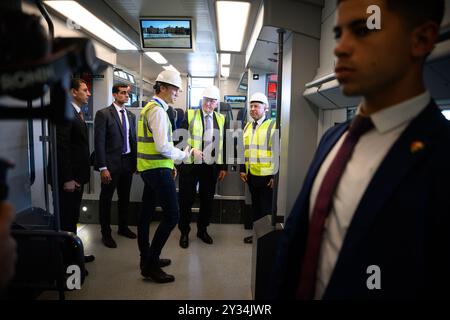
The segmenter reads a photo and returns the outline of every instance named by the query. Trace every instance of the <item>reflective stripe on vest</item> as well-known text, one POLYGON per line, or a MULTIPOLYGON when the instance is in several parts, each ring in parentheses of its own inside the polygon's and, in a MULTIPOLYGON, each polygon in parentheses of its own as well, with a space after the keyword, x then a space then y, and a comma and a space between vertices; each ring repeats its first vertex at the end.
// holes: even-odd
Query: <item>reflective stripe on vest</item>
MULTIPOLYGON (((151 131, 147 124, 147 115, 150 110, 159 107, 163 107, 157 101, 151 100, 141 111, 138 123, 137 146, 137 171, 142 172, 146 170, 158 168, 168 168, 173 169, 174 165, 174 161, 164 156, 156 150, 156 145, 151 131)), ((172 134, 172 129, 170 121, 166 113, 166 118, 168 125, 167 137, 169 142, 173 147, 172 134)))
MULTIPOLYGON (((189 135, 187 143, 192 147, 202 151, 203 127, 203 121, 201 115, 200 109, 188 109, 188 115, 189 135)), ((223 148, 224 128, 225 118, 221 113, 214 112, 215 118, 217 120, 219 128, 219 142, 215 141, 213 143, 215 150, 215 156, 216 160, 215 163, 219 164, 223 164, 223 148)), ((185 159, 185 163, 193 163, 193 158, 192 156, 186 160, 185 159)), ((214 118, 213 121, 214 124, 214 118)))
POLYGON ((275 120, 266 119, 253 133, 252 123, 249 121, 244 129, 244 152, 246 172, 256 176, 265 176, 274 174, 274 166, 272 156, 272 138, 276 128, 275 124, 276 124, 275 120))

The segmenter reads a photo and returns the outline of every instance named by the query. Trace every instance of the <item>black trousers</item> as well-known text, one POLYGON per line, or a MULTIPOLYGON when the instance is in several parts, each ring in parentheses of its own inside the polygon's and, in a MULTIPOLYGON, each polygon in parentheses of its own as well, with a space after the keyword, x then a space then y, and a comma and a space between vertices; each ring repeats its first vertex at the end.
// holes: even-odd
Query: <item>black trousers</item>
POLYGON ((192 211, 192 206, 195 200, 197 183, 199 184, 200 208, 197 224, 197 230, 201 232, 206 231, 211 219, 213 208, 213 203, 215 191, 219 170, 217 165, 199 164, 192 164, 190 165, 181 165, 179 168, 179 195, 180 219, 178 227, 182 234, 186 234, 190 232, 190 226, 192 211))
POLYGON ((142 198, 142 210, 138 220, 138 245, 141 257, 146 260, 151 264, 157 263, 162 250, 172 231, 178 223, 179 215, 179 210, 176 198, 176 187, 172 175, 172 170, 167 168, 160 168, 143 171, 141 175, 144 185, 144 190, 142 198), (158 201, 163 210, 163 216, 161 221, 158 226, 150 243, 149 238, 150 224, 153 219, 156 205, 158 201))
POLYGON ((77 189, 73 192, 67 192, 63 190, 63 185, 60 185, 58 189, 59 193, 60 217, 60 224, 61 230, 68 231, 72 232, 76 234, 77 232, 77 224, 79 220, 80 213, 80 209, 84 185, 82 185, 80 189, 77 189))
POLYGON ((112 179, 109 184, 101 184, 101 191, 99 201, 99 217, 102 235, 111 235, 111 209, 112 199, 115 191, 117 188, 118 200, 118 230, 125 230, 128 226, 128 213, 130 192, 133 175, 131 168, 133 168, 131 156, 127 155, 122 157, 122 166, 120 170, 116 171, 110 171, 111 177, 112 179))
POLYGON ((252 215, 253 221, 255 221, 266 215, 271 214, 272 210, 272 203, 273 189, 267 186, 272 176, 255 176, 248 173, 248 182, 249 190, 251 194, 252 206, 252 215))

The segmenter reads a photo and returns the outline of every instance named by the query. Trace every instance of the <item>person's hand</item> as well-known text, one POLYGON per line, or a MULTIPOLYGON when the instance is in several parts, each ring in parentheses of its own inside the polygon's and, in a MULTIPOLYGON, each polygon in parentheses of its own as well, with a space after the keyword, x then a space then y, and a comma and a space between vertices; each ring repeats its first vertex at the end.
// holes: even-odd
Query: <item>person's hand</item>
POLYGON ((189 145, 188 144, 184 150, 185 154, 185 158, 190 157, 191 155, 191 151, 193 150, 191 150, 189 145))
POLYGON ((203 159, 203 152, 195 148, 193 148, 191 152, 192 152, 192 156, 193 155, 195 160, 200 161, 203 159))
POLYGON ((101 183, 104 184, 109 184, 112 180, 109 170, 105 169, 106 170, 102 170, 100 174, 101 178, 101 183))
POLYGON ((9 281, 12 277, 14 273, 14 268, 17 256, 16 251, 16 242, 12 237, 10 233, 10 226, 13 219, 14 213, 14 208, 9 202, 3 201, 0 204, 0 289, 6 286, 9 281))
POLYGON ((272 189, 273 189, 274 184, 274 180, 272 177, 267 185, 269 187, 272 189))
POLYGON ((242 182, 246 183, 248 180, 247 174, 245 172, 241 172, 240 174, 240 178, 242 182))
POLYGON ((66 192, 73 192, 77 189, 80 188, 81 185, 77 182, 74 180, 69 181, 65 182, 63 186, 63 190, 66 192))
POLYGON ((172 170, 172 176, 174 180, 176 179, 177 175, 177 169, 174 167, 172 170))
POLYGON ((227 174, 227 171, 225 170, 220 170, 218 177, 218 179, 220 182, 223 181, 223 180, 227 174))

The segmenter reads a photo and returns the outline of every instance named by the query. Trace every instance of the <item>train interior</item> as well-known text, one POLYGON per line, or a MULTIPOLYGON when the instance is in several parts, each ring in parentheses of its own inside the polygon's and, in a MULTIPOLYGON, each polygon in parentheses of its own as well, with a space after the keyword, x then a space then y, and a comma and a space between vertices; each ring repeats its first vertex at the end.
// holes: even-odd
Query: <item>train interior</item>
MULTIPOLYGON (((239 165, 243 161, 234 154, 228 164, 228 175, 216 187, 210 232, 215 244, 208 246, 191 235, 191 245, 187 250, 178 246, 180 231, 174 229, 162 254, 174 262, 167 269, 176 276, 175 282, 163 285, 142 280, 139 271, 139 255, 136 241, 117 236, 117 194, 113 197, 112 213, 113 235, 119 246, 115 249, 104 248, 101 241, 98 213, 100 174, 92 168, 90 181, 85 185, 77 237, 68 237, 57 233, 58 211, 54 204, 48 167, 49 151, 53 148, 51 120, 45 117, 22 116, 24 112, 39 109, 51 101, 50 93, 46 91, 42 96, 24 99, 1 93, 0 100, 1 107, 21 109, 22 115, 1 116, 0 158, 11 159, 15 166, 8 171, 9 201, 15 206, 16 212, 13 231, 20 249, 15 278, 11 284, 13 294, 18 297, 46 300, 63 299, 105 299, 218 300, 237 299, 248 300, 261 298, 266 286, 277 239, 296 199, 320 138, 327 129, 352 117, 361 98, 343 96, 334 73, 334 40, 332 31, 336 15, 336 0, 253 0, 233 2, 242 5, 222 16, 229 1, 201 0, 183 0, 147 1, 130 0, 22 1, 13 2, 22 12, 39 16, 43 27, 51 38, 49 24, 42 11, 48 12, 55 38, 90 38, 99 65, 96 71, 65 70, 86 80, 92 95, 83 110, 88 128, 91 152, 94 147, 94 117, 97 111, 112 104, 111 86, 120 81, 130 87, 128 108, 138 118, 143 107, 154 94, 153 86, 157 75, 165 69, 177 70, 182 78, 182 91, 173 105, 175 125, 179 126, 188 109, 199 108, 202 90, 212 84, 220 88, 221 99, 218 111, 226 116, 226 126, 233 142, 249 118, 248 96, 256 92, 266 93, 270 105, 268 116, 279 121, 280 154, 276 188, 276 214, 252 223, 250 211, 251 203, 248 187, 239 179, 239 165), (175 46, 145 43, 143 20, 174 19, 190 22, 190 43, 175 46), (69 290, 64 286, 68 276, 66 267, 74 263, 89 271, 87 276, 82 275, 80 290, 69 290), (88 265, 83 262, 83 252, 95 255, 96 260, 88 265), (253 233, 256 240, 252 244, 245 244, 242 239, 253 233), (95 18, 102 23, 93 28, 85 22, 95 18)), ((427 87, 446 117, 450 120, 450 0, 446 0, 446 10, 438 44, 426 62, 425 77, 427 87)), ((137 173, 133 178, 130 200, 129 221, 131 229, 136 231, 137 214, 141 208, 143 182, 137 173)), ((156 220, 151 227, 152 235, 163 211, 158 206, 156 220)), ((199 209, 197 201, 193 207, 194 222, 199 209)), ((24 43, 23 50, 32 50, 24 43)))

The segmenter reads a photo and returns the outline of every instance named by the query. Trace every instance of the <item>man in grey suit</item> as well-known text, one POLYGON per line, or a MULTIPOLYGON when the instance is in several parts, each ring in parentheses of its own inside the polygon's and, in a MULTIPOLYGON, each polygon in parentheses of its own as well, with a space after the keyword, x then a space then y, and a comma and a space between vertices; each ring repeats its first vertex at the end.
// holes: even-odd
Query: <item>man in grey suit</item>
POLYGON ((118 246, 111 235, 110 216, 112 198, 117 187, 118 201, 118 234, 135 240, 136 236, 128 227, 128 215, 129 197, 133 174, 136 170, 136 154, 137 150, 136 129, 136 116, 125 108, 125 103, 129 100, 128 91, 128 85, 119 83, 114 85, 112 89, 112 93, 115 100, 110 106, 100 110, 96 114, 94 123, 95 133, 95 167, 100 171, 101 179, 101 190, 99 202, 99 216, 101 227, 102 241, 106 247, 115 248, 118 246))

